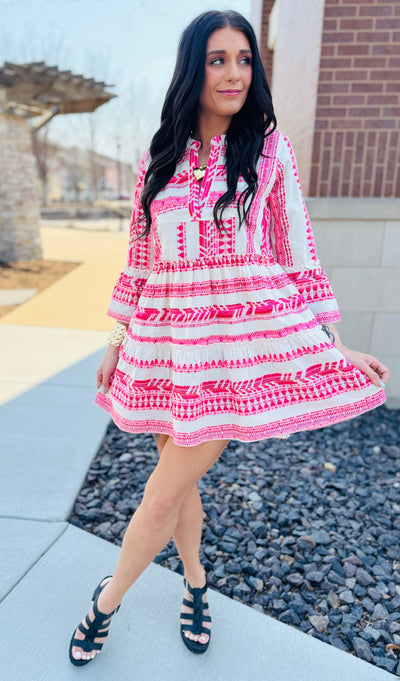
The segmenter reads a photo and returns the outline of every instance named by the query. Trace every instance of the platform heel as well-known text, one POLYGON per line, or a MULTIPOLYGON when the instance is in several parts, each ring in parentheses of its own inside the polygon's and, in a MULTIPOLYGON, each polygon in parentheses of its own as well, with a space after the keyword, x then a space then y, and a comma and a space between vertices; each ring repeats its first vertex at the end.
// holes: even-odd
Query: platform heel
POLYGON ((82 622, 75 628, 70 642, 69 651, 69 656, 71 663, 77 666, 81 666, 86 664, 95 658, 86 659, 88 660, 75 659, 72 654, 72 648, 75 646, 82 648, 88 654, 95 650, 100 651, 104 643, 93 642, 96 637, 107 637, 109 630, 103 631, 105 627, 109 627, 109 623, 105 624, 105 620, 109 619, 118 612, 120 605, 108 614, 103 613, 98 610, 97 603, 101 592, 108 582, 103 584, 104 580, 109 579, 113 575, 109 575, 101 580, 94 592, 92 598, 93 602, 94 620, 90 621, 89 614, 85 616, 85 621, 87 628, 83 626, 82 622), (74 636, 77 628, 86 636, 84 640, 78 639, 74 636))
POLYGON ((208 602, 203 602, 202 597, 207 589, 207 582, 202 588, 192 588, 184 577, 184 585, 193 597, 193 601, 184 598, 182 604, 193 609, 193 613, 181 612, 181 618, 189 621, 183 625, 181 622, 180 630, 182 639, 186 647, 192 652, 199 654, 204 653, 208 648, 211 638, 211 630, 203 626, 203 622, 211 622, 211 616, 202 614, 209 607, 208 602), (186 637, 184 632, 188 630, 199 636, 203 633, 207 634, 209 637, 208 642, 203 644, 186 637), (190 624, 189 620, 193 620, 190 624))

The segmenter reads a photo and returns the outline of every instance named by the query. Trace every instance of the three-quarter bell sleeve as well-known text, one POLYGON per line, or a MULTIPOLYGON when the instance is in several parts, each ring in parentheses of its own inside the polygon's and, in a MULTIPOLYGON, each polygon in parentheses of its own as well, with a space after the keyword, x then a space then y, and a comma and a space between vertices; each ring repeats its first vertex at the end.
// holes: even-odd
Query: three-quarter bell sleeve
POLYGON ((134 239, 137 235, 143 233, 145 224, 144 214, 141 204, 140 198, 144 183, 145 174, 150 160, 149 151, 145 152, 139 166, 134 196, 130 227, 129 244, 126 264, 114 287, 110 303, 107 311, 107 315, 128 324, 134 312, 143 288, 150 274, 154 260, 154 245, 151 229, 146 238, 134 239))
POLYGON ((270 236, 272 252, 276 261, 282 268, 304 299, 320 324, 340 321, 341 315, 329 280, 318 260, 312 227, 301 189, 295 155, 287 135, 280 134, 277 152, 276 178, 269 199, 271 214, 270 236))

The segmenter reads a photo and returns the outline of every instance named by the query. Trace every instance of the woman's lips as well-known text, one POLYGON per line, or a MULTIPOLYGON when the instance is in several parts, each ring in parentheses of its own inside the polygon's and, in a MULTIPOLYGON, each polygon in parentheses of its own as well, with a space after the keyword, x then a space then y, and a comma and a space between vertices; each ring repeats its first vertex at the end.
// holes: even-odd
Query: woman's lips
POLYGON ((219 91, 219 93, 228 96, 233 97, 238 95, 242 92, 239 90, 227 90, 223 91, 219 91))

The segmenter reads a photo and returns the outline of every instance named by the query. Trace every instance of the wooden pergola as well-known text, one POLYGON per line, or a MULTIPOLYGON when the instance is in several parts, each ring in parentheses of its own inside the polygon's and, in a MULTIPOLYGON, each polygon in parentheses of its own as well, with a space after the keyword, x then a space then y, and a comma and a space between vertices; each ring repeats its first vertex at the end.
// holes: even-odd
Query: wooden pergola
POLYGON ((33 123, 33 129, 37 130, 57 114, 63 114, 93 112, 97 108, 116 96, 115 94, 105 91, 106 84, 68 71, 61 71, 55 66, 46 66, 45 62, 37 62, 22 64, 16 64, 6 61, 0 69, 0 112, 32 117, 39 116, 38 120, 33 123))
POLYGON ((39 259, 42 255, 39 225, 40 211, 40 201, 37 178, 37 167, 33 152, 32 143, 37 139, 36 132, 58 114, 67 114, 92 112, 115 97, 116 95, 105 90, 106 84, 68 71, 59 70, 57 66, 48 66, 43 62, 18 64, 6 62, 0 69, 0 157, 1 179, 0 204, 0 261, 39 259))

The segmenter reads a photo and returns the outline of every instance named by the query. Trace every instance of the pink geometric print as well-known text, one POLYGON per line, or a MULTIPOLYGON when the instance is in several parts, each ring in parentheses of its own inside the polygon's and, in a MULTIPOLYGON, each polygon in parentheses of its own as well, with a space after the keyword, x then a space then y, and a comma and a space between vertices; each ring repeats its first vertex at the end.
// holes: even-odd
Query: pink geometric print
POLYGON ((177 231, 178 235, 178 256, 183 259, 186 259, 187 254, 186 249, 186 223, 178 223, 177 231))
MULTIPOLYGON (((98 390, 94 401, 109 413, 120 428, 130 432, 156 432, 170 434, 176 444, 190 447, 210 440, 227 438, 254 441, 322 427, 350 419, 385 402, 385 391, 375 387, 365 374, 350 364, 321 329, 321 323, 340 320, 340 313, 329 281, 318 260, 312 229, 301 188, 295 156, 288 137, 276 131, 267 137, 257 165, 258 188, 248 216, 249 222, 240 226, 235 202, 225 210, 221 234, 212 218, 215 202, 226 190, 226 135, 219 135, 211 139, 209 160, 201 188, 192 173, 198 163, 200 143, 190 137, 172 178, 151 204, 152 222, 149 236, 144 241, 132 239, 143 227, 143 213, 139 201, 150 157, 147 151, 140 164, 133 206, 127 264, 115 284, 107 314, 129 324, 109 390, 98 390)), ((243 177, 238 186, 236 199, 244 188, 243 177)))

